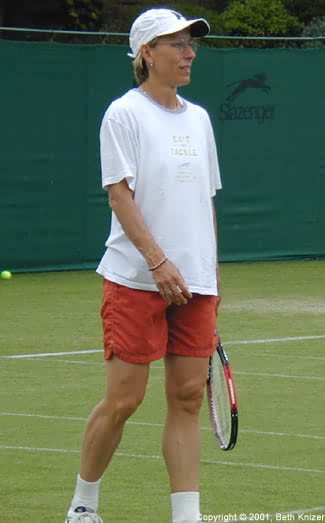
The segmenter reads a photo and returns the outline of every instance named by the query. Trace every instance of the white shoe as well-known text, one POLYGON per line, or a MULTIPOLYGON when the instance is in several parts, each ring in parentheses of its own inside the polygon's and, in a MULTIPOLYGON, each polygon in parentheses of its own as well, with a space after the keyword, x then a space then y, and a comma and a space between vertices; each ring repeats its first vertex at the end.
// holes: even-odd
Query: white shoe
POLYGON ((103 523, 103 522, 102 518, 97 515, 97 514, 87 507, 79 506, 81 507, 77 507, 73 512, 70 507, 65 522, 66 523, 103 523))

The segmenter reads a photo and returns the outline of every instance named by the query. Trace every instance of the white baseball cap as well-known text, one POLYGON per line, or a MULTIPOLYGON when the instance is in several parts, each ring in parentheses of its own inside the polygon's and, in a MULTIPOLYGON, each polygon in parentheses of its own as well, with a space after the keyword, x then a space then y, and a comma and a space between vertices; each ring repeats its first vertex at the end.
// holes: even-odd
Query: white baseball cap
POLYGON ((210 26, 204 18, 187 20, 179 13, 172 10, 161 8, 147 10, 136 18, 132 25, 129 38, 130 46, 132 53, 128 53, 128 57, 135 58, 140 50, 141 46, 148 43, 157 37, 175 33, 189 27, 191 36, 196 37, 202 37, 208 34, 210 30, 210 26))

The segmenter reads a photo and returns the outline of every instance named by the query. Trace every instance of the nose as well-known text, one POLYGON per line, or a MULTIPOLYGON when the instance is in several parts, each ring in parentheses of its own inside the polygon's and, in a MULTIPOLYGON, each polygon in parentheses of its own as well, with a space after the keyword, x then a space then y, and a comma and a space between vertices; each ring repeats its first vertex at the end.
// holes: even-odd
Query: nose
POLYGON ((193 48, 191 44, 188 44, 184 50, 184 57, 187 59, 193 60, 196 56, 196 53, 193 48))

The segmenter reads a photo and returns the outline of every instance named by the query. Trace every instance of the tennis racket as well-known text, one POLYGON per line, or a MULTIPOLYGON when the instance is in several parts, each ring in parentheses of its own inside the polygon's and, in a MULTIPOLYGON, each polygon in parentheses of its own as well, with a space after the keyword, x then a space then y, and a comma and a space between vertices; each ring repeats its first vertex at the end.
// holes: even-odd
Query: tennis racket
POLYGON ((221 449, 226 451, 234 448, 236 444, 238 432, 238 413, 236 391, 229 360, 224 350, 220 340, 215 351, 209 360, 209 366, 207 384, 207 395, 210 419, 213 432, 216 437, 221 449))

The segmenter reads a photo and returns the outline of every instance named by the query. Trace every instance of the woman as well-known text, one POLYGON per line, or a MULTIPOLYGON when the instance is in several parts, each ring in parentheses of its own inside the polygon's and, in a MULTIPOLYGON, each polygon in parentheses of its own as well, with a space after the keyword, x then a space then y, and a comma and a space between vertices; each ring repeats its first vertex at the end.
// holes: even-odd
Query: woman
POLYGON ((214 136, 208 115, 204 109, 185 100, 177 94, 177 88, 190 83, 192 62, 196 58, 193 38, 205 36, 210 29, 205 19, 187 20, 180 14, 167 9, 151 9, 138 17, 132 25, 130 39, 135 77, 139 85, 111 104, 104 116, 100 133, 103 188, 107 190, 112 213, 111 231, 106 244, 107 249, 96 271, 104 277, 104 294, 102 312, 107 380, 107 390, 104 399, 94 409, 87 424, 81 455, 81 463, 75 493, 65 522, 102 522, 97 513, 100 480, 121 440, 124 424, 143 400, 151 362, 164 357, 166 380, 166 394, 168 409, 162 443, 164 457, 170 481, 172 523, 197 523, 200 519, 199 494, 199 414, 206 383, 209 356, 214 351, 216 311, 218 301, 217 252, 213 197, 221 185, 214 136))

